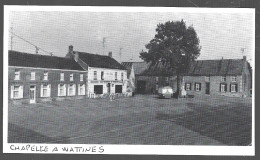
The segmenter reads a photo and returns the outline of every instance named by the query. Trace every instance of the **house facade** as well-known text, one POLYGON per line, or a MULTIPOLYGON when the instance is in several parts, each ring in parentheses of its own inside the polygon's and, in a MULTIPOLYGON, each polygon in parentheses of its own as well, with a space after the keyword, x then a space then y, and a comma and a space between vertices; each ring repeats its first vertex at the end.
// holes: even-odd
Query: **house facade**
POLYGON ((112 52, 111 52, 107 55, 90 54, 90 53, 74 51, 73 46, 69 46, 69 50, 67 55, 66 56, 66 57, 70 57, 74 59, 82 68, 88 72, 88 82, 87 95, 90 97, 94 97, 99 95, 110 94, 125 94, 127 91, 128 78, 127 77, 127 72, 126 68, 119 63, 114 59, 112 57, 112 52))
POLYGON ((49 56, 33 54, 24 53, 15 51, 9 51, 8 84, 8 94, 9 100, 17 102, 26 103, 35 103, 44 101, 57 100, 71 97, 84 98, 87 92, 87 80, 88 72, 86 71, 78 64, 72 59, 61 57, 49 56))
POLYGON ((210 60, 199 60, 192 63, 187 73, 183 78, 183 85, 188 95, 189 94, 194 94, 219 95, 239 97, 246 97, 250 96, 250 90, 252 87, 252 73, 250 65, 247 61, 245 55, 242 59, 232 59, 210 60))
MULTIPOLYGON (((232 59, 210 60, 197 60, 194 62, 192 62, 186 73, 183 73, 183 78, 182 85, 185 90, 187 94, 194 95, 219 95, 241 97, 246 97, 250 95, 250 91, 252 87, 252 73, 250 65, 244 56, 243 59, 232 59)), ((158 89, 163 86, 171 86, 175 92, 177 89, 177 77, 174 73, 174 71, 170 71, 166 69, 160 62, 153 65, 143 62, 123 62, 122 64, 128 68, 128 73, 130 70, 130 66, 132 66, 135 73, 136 93, 146 94, 157 93, 158 89)))

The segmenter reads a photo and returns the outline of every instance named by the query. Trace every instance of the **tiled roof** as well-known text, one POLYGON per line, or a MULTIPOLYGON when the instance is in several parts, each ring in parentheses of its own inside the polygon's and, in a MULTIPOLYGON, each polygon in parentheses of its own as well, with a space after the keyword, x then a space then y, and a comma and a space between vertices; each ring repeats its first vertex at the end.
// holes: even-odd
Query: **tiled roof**
POLYGON ((244 64, 244 63, 243 59, 222 59, 220 60, 198 60, 191 63, 191 66, 190 66, 186 75, 214 75, 218 76, 225 75, 241 75, 244 64))
POLYGON ((142 75, 144 71, 148 69, 150 65, 150 63, 142 62, 122 62, 122 65, 127 69, 127 73, 129 76, 130 72, 131 69, 133 64, 133 66, 135 75, 142 75))
POLYGON ((174 72, 166 67, 164 66, 162 62, 159 62, 153 65, 151 64, 148 69, 143 72, 142 75, 147 76, 170 76, 174 75, 174 72))
POLYGON ((92 54, 83 52, 76 52, 79 54, 79 58, 87 64, 88 66, 93 67, 103 68, 118 69, 125 70, 126 68, 114 59, 108 56, 100 55, 96 54, 92 54))
POLYGON ((78 63, 73 60, 74 59, 69 58, 53 56, 42 55, 36 54, 32 54, 15 51, 9 51, 9 66, 15 66, 28 67, 41 68, 58 69, 77 70, 83 70, 78 63))

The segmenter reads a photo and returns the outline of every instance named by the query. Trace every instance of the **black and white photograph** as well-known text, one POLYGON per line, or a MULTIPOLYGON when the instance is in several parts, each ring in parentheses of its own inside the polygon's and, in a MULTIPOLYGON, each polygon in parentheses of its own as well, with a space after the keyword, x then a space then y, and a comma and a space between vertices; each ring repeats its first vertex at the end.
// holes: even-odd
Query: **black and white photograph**
POLYGON ((255 62, 255 10, 248 8, 187 8, 165 7, 128 7, 46 6, 5 6, 4 29, 4 74, 3 78, 4 84, 4 127, 4 152, 11 153, 59 153, 82 154, 165 154, 231 155, 254 155, 255 142, 254 127, 254 84, 255 62))

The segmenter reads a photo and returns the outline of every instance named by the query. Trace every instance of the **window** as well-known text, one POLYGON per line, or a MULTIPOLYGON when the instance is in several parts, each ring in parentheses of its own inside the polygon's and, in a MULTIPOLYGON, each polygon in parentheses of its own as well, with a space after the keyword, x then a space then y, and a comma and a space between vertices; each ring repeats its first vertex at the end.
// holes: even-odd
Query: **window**
POLYGON ((169 81, 169 77, 166 77, 165 80, 167 83, 169 81))
POLYGON ((237 84, 231 84, 230 87, 230 91, 233 92, 238 92, 238 88, 237 84))
POLYGON ((123 82, 124 78, 124 73, 122 71, 121 75, 121 79, 123 82))
POLYGON ((11 99, 16 99, 23 98, 23 86, 18 85, 14 85, 14 87, 12 84, 11 89, 11 99))
POLYGON ((156 82, 160 81, 159 80, 159 77, 156 77, 156 82))
POLYGON ((19 70, 15 70, 15 75, 14 80, 20 80, 20 71, 19 70))
POLYGON ((191 83, 186 83, 185 86, 185 90, 189 91, 190 89, 191 91, 191 83))
POLYGON ((226 81, 226 76, 221 76, 221 81, 224 82, 226 81))
POLYGON ((201 83, 195 83, 195 91, 201 91, 201 83))
POLYGON ((122 93, 122 85, 115 85, 115 93, 122 93))
POLYGON ((104 80, 104 71, 101 71, 101 80, 104 80))
POLYGON ((73 74, 70 74, 70 81, 73 81, 73 74))
POLYGON ((50 84, 42 84, 41 87, 41 97, 50 97, 50 84))
POLYGON ((236 76, 232 76, 231 78, 232 82, 236 82, 237 81, 237 77, 236 76))
POLYGON ((74 96, 75 94, 75 84, 69 84, 68 91, 68 96, 74 96))
POLYGON ((60 73, 60 81, 64 81, 64 73, 60 73))
POLYGON ((64 84, 59 84, 58 87, 58 96, 66 96, 66 85, 64 84))
POLYGON ((94 80, 97 80, 97 71, 94 71, 94 80))
POLYGON ((117 80, 117 72, 115 72, 115 80, 117 80))
POLYGON ((85 95, 85 84, 79 84, 78 87, 78 95, 85 95))
POLYGON ((210 76, 205 76, 205 81, 208 82, 210 81, 210 76))
POLYGON ((227 84, 220 84, 220 92, 226 92, 227 90, 227 84))
POLYGON ((44 71, 44 75, 43 80, 48 80, 48 72, 46 71, 44 71))
POLYGON ((83 74, 80 74, 80 81, 83 81, 83 76, 84 78, 83 74))
POLYGON ((31 72, 31 80, 35 80, 35 72, 31 72))

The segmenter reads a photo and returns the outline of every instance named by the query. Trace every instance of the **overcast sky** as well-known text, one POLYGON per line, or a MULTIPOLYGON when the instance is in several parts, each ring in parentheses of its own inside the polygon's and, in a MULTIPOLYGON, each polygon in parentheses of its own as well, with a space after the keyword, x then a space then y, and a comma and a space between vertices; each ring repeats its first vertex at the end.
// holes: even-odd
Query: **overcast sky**
MULTIPOLYGON (((156 27, 158 23, 163 23, 167 21, 177 21, 183 19, 188 26, 193 25, 199 37, 202 48, 199 59, 220 59, 221 57, 228 58, 242 58, 241 48, 246 48, 244 54, 251 60, 253 51, 253 33, 254 35, 253 24, 254 20, 252 14, 246 13, 186 13, 174 12, 161 13, 155 12, 151 13, 143 12, 128 12, 124 13, 112 12, 67 12, 47 11, 41 12, 37 11, 12 11, 9 16, 11 25, 12 22, 13 32, 41 48, 58 56, 65 56, 68 50, 68 45, 73 45, 75 50, 85 52, 99 54, 103 54, 103 44, 102 46, 103 37, 106 37, 105 50, 105 54, 112 50, 113 57, 119 61, 119 51, 122 47, 122 61, 129 61, 133 56, 133 61, 142 61, 139 57, 139 53, 142 49, 145 50, 145 45, 154 37, 156 27)), ((13 43, 13 50, 32 53, 35 53, 35 48, 29 44, 14 36, 13 43)), ((47 54, 40 51, 38 52, 42 54, 47 54)), ((10 50, 10 42, 9 47, 10 50)))

